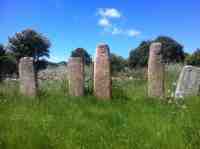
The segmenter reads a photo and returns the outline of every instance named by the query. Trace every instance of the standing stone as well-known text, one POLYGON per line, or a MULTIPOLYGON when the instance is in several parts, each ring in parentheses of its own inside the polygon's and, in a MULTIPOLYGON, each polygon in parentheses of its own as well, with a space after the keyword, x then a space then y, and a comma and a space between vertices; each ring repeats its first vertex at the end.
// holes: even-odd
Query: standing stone
POLYGON ((69 94, 72 96, 83 96, 84 94, 84 63, 82 58, 78 57, 73 57, 69 59, 68 66, 68 72, 69 94))
POLYGON ((161 53, 162 45, 161 43, 152 43, 150 47, 150 52, 148 64, 148 95, 151 97, 157 97, 161 98, 164 97, 164 64, 162 62, 162 57, 161 53))
POLYGON ((97 98, 104 99, 110 99, 111 97, 111 74, 110 57, 110 50, 108 45, 104 44, 101 44, 97 47, 96 52, 96 57, 94 63, 94 93, 97 98))
POLYGON ((176 98, 182 98, 188 96, 195 96, 199 94, 200 92, 200 68, 191 66, 186 66, 183 68, 178 81, 176 90, 175 95, 176 98))
POLYGON ((33 58, 29 57, 23 57, 25 58, 21 58, 19 64, 19 69, 20 85, 20 91, 23 95, 28 96, 34 96, 32 97, 36 96, 37 92, 37 84, 36 73, 34 67, 33 58))

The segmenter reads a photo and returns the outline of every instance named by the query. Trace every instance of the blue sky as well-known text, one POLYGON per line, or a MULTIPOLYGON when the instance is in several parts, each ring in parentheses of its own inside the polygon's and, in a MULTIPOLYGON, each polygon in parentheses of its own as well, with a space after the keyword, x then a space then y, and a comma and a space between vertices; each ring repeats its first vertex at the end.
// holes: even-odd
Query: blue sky
POLYGON ((54 61, 59 61, 66 60, 72 50, 79 47, 85 48, 92 55, 94 55, 96 46, 99 43, 105 42, 109 44, 111 51, 124 57, 128 57, 130 49, 137 47, 141 41, 155 38, 159 35, 164 35, 171 36, 185 46, 185 51, 191 52, 200 47, 200 0, 133 0, 55 0, 1 0, 0 5, 0 43, 7 44, 8 36, 12 36, 15 33, 27 28, 32 28, 42 33, 50 39, 52 46, 50 50, 51 60, 54 61))

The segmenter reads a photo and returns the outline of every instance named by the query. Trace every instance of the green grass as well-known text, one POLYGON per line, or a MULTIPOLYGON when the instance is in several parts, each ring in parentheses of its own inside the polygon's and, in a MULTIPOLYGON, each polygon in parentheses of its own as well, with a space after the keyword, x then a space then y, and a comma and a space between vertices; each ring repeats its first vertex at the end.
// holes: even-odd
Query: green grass
MULTIPOLYGON (((18 87, 17 83, 7 83, 1 84, 0 97, 0 149, 200 149, 200 101, 197 96, 189 98, 178 104, 174 102, 170 103, 166 102, 162 102, 157 99, 151 99, 146 96, 146 80, 133 80, 131 81, 119 81, 113 83, 113 100, 107 102, 98 100, 92 96, 88 96, 80 98, 69 97, 64 91, 66 90, 65 82, 47 82, 42 84, 40 95, 35 99, 21 96, 18 92, 18 87)), ((170 79, 172 83, 175 80, 170 79)))

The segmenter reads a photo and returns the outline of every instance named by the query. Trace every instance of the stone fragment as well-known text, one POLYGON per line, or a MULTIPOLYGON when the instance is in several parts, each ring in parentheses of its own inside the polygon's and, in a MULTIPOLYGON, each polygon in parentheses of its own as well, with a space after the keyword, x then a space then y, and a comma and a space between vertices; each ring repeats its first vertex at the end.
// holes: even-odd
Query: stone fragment
POLYGON ((97 98, 102 99, 111 99, 111 74, 110 57, 110 50, 108 45, 104 44, 100 44, 97 48, 96 51, 96 55, 94 63, 94 93, 97 98))
POLYGON ((24 57, 20 59, 19 66, 19 70, 20 86, 20 91, 23 95, 28 96, 36 96, 37 92, 37 84, 36 73, 34 67, 34 63, 33 58, 29 57, 24 57))
POLYGON ((156 97, 163 98, 164 96, 164 71, 165 71, 163 62, 162 61, 162 54, 161 56, 162 44, 160 43, 152 43, 150 47, 150 51, 148 65, 148 95, 151 97, 156 97))
POLYGON ((181 75, 180 73, 179 79, 178 81, 176 90, 175 95, 176 98, 182 98, 188 96, 195 96, 200 94, 200 68, 198 67, 189 66, 185 66, 182 70, 181 75))
POLYGON ((68 76, 69 90, 69 94, 72 96, 83 96, 84 94, 84 63, 82 58, 78 57, 72 57, 69 59, 68 66, 68 76))

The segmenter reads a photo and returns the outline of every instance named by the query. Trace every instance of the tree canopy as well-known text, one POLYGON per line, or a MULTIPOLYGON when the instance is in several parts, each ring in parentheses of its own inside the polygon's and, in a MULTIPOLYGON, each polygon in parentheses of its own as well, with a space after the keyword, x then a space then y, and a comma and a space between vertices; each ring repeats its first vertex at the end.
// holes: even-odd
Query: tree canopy
POLYGON ((163 59, 166 63, 175 62, 183 62, 185 57, 185 54, 183 50, 183 46, 175 40, 169 37, 165 36, 160 36, 153 42, 158 42, 162 43, 162 53, 163 59))
POLYGON ((189 54, 186 58, 186 63, 189 65, 200 66, 200 49, 196 49, 198 50, 194 51, 194 53, 190 55, 189 54))
POLYGON ((111 62, 111 71, 113 74, 117 72, 123 71, 127 65, 127 62, 124 58, 113 53, 112 52, 110 56, 111 62))
POLYGON ((13 52, 17 59, 18 61, 21 57, 30 56, 28 57, 33 57, 35 61, 37 61, 42 57, 49 57, 49 49, 51 44, 49 40, 44 36, 40 33, 39 33, 32 29, 26 29, 21 32, 17 33, 12 37, 9 38, 8 49, 13 52))
POLYGON ((86 65, 88 65, 92 63, 92 59, 88 52, 83 48, 79 48, 75 49, 73 52, 72 50, 71 57, 81 57, 86 65))
POLYGON ((1 43, 0 46, 0 56, 3 56, 5 54, 5 50, 3 45, 1 43))
POLYGON ((6 51, 3 45, 0 44, 0 80, 4 77, 6 76, 4 75, 13 74, 17 72, 17 66, 15 57, 11 54, 10 53, 6 53, 6 51))
POLYGON ((131 51, 129 55, 129 66, 132 67, 132 68, 137 66, 138 67, 142 67, 146 66, 148 62, 149 52, 149 47, 151 43, 150 41, 143 41, 136 49, 132 50, 131 51))
POLYGON ((161 42, 162 44, 162 51, 163 61, 166 63, 183 62, 184 62, 185 54, 183 50, 183 46, 179 43, 173 39, 169 37, 165 36, 159 36, 159 37, 152 41, 145 41, 141 42, 141 44, 136 48, 132 50, 131 51, 129 55, 129 63, 130 67, 135 67, 137 66, 142 67, 147 66, 149 55, 149 49, 152 42, 161 42))

